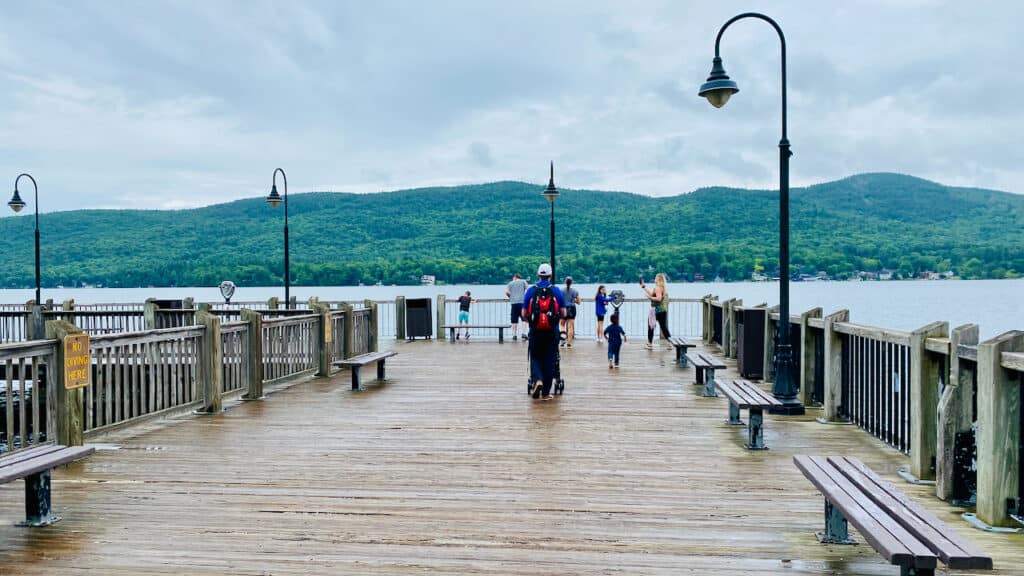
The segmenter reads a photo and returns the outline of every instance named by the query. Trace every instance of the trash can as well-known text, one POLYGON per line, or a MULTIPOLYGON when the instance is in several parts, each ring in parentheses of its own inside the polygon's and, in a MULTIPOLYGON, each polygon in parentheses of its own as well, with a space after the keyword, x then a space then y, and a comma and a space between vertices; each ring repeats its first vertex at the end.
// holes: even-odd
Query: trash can
POLYGON ((432 329, 431 302, 430 298, 419 298, 415 299, 406 299, 406 338, 411 340, 417 337, 431 338, 433 336, 432 329))

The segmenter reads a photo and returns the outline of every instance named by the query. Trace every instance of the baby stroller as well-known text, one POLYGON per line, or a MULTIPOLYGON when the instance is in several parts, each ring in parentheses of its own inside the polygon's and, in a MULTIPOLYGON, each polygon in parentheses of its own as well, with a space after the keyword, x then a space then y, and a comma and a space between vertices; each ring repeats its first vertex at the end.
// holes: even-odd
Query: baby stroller
MULTIPOLYGON (((552 393, 555 395, 562 395, 565 387, 565 382, 560 373, 560 356, 561 342, 566 340, 567 334, 563 331, 559 331, 559 341, 555 348, 555 357, 553 375, 552 393)), ((528 361, 528 373, 527 394, 531 394, 532 386, 534 381, 532 371, 531 359, 532 355, 533 337, 534 333, 531 329, 527 353, 528 361)))

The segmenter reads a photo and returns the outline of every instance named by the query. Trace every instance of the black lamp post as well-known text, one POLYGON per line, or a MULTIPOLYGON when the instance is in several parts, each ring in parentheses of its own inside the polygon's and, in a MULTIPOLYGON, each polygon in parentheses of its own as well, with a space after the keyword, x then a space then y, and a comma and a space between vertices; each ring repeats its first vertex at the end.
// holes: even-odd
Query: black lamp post
POLYGON ((36 305, 42 305, 40 293, 40 245, 39 222, 38 188, 35 180, 30 174, 22 173, 16 178, 14 193, 12 199, 8 202, 8 206, 16 213, 20 212, 26 205, 20 196, 18 188, 18 182, 23 177, 28 177, 33 184, 35 195, 35 229, 34 233, 35 247, 35 299, 36 305))
POLYGON ((551 277, 551 283, 555 284, 555 229, 554 206, 555 201, 559 194, 558 190, 555 186, 553 178, 553 161, 551 161, 550 178, 549 183, 543 194, 549 201, 551 208, 550 231, 550 253, 551 277))
POLYGON ((289 241, 288 216, 288 195, 287 180, 285 172, 280 168, 276 168, 273 174, 273 178, 272 189, 266 200, 268 204, 275 208, 282 202, 282 197, 278 192, 276 185, 276 176, 279 171, 281 173, 284 185, 284 194, 283 198, 284 206, 284 271, 285 293, 285 306, 290 309, 291 305, 290 296, 289 241))
POLYGON ((775 379, 773 393, 784 405, 771 412, 793 415, 804 413, 804 408, 798 401, 790 339, 789 306, 789 159, 792 154, 787 136, 786 65, 786 47, 784 35, 779 25, 771 17, 758 13, 750 12, 740 14, 730 19, 720 28, 715 43, 715 53, 712 70, 706 82, 700 87, 699 94, 717 108, 724 106, 731 96, 739 91, 737 84, 730 80, 723 67, 719 48, 723 33, 732 23, 745 18, 756 18, 769 23, 778 33, 781 45, 782 136, 779 143, 780 159, 780 209, 779 213, 780 235, 780 314, 775 345, 775 379))

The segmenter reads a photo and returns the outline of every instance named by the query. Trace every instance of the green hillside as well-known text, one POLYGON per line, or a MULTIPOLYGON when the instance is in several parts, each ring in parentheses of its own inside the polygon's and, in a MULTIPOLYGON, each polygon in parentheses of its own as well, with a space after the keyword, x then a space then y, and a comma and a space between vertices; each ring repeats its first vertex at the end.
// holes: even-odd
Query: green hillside
MULTIPOLYGON (((512 182, 370 194, 316 193, 290 195, 292 282, 299 285, 347 285, 361 282, 414 283, 425 273, 447 282, 504 282, 512 271, 531 272, 548 252, 548 204, 541 195, 542 186, 512 182)), ((988 190, 949 187, 899 174, 866 174, 792 191, 791 254, 794 270, 842 277, 858 270, 892 269, 907 277, 923 271, 954 271, 965 277, 992 278, 1015 277, 1024 270, 1024 196, 988 190)), ((556 204, 559 270, 583 280, 630 280, 649 265, 676 280, 691 279, 695 273, 732 280, 748 278, 758 262, 768 273, 777 267, 777 194, 770 191, 709 188, 667 198, 601 191, 563 190, 556 204)), ((244 287, 282 283, 282 210, 270 208, 261 197, 196 209, 172 211, 88 210, 41 215, 43 284, 125 286, 168 285, 214 285, 227 278, 244 287)), ((0 276, 5 287, 33 286, 32 216, 0 218, 0 276)))

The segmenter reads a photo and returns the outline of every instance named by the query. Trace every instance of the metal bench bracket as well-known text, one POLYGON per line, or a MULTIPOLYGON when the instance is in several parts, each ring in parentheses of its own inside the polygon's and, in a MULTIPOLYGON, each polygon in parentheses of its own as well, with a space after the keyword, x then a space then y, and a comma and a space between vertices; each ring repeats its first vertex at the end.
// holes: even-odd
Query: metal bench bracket
POLYGON ((834 507, 826 497, 824 509, 825 513, 825 531, 816 534, 819 541, 825 544, 853 545, 857 542, 851 538, 848 533, 848 524, 846 518, 838 508, 834 507))

